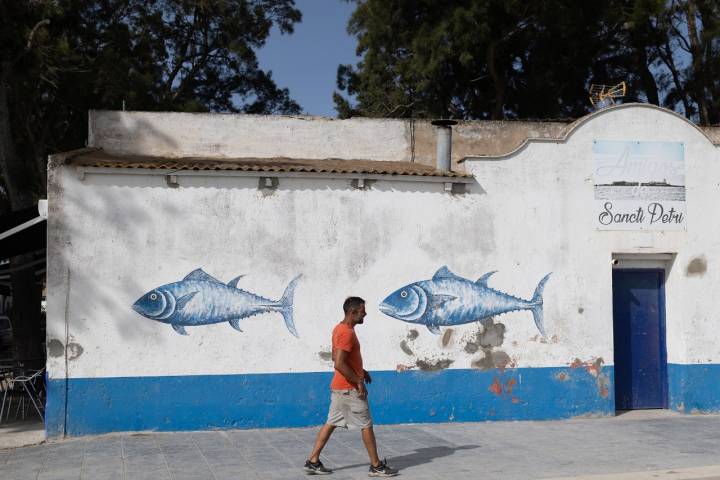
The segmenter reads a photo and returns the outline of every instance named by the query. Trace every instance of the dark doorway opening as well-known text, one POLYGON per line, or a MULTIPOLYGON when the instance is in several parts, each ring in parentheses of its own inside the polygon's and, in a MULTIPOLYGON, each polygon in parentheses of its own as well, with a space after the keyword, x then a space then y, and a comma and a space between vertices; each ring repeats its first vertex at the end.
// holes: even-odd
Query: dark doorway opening
POLYGON ((665 329, 665 296, 664 287, 665 271, 661 269, 615 269, 613 273, 613 313, 615 390, 616 410, 654 409, 668 408, 667 379, 667 363, 665 329))

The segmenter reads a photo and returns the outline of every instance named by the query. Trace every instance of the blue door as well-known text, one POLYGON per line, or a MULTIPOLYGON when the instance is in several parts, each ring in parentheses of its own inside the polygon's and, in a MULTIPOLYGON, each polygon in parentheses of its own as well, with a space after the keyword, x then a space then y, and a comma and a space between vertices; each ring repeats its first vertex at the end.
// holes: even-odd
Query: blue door
POLYGON ((615 379, 616 409, 621 410, 663 408, 667 408, 667 366, 665 341, 664 280, 664 270, 651 269, 613 270, 614 371, 615 379))

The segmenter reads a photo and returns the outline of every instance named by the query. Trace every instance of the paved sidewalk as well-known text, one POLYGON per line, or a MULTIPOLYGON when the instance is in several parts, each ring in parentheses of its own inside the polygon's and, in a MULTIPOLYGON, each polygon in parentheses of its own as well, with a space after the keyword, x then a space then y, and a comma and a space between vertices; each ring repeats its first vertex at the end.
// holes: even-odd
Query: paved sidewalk
MULTIPOLYGON (((469 424, 431 424, 376 427, 380 453, 408 479, 511 479, 586 478, 595 480, 622 479, 720 479, 720 416, 682 416, 665 413, 639 419, 624 415, 614 418, 540 422, 493 422, 469 424)), ((303 479, 301 467, 310 449, 317 430, 313 429, 238 430, 201 432, 118 434, 68 440, 21 448, 0 450, 0 480, 41 479, 45 480, 88 479, 156 480, 207 479, 213 480, 246 479, 303 479)), ((358 433, 337 430, 323 455, 322 460, 335 471, 330 480, 367 478, 367 458, 358 433)))
POLYGON ((0 422, 0 450, 10 448, 14 448, 42 443, 45 439, 44 423, 39 419, 29 420, 5 422, 0 422))

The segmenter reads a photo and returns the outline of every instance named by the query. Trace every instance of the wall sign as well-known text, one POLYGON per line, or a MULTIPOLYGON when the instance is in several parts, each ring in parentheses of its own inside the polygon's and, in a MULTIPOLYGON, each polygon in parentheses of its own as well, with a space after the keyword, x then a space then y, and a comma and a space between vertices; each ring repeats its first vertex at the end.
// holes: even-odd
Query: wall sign
POLYGON ((594 220, 595 228, 601 230, 682 230, 686 228, 685 180, 684 169, 684 144, 679 142, 647 142, 594 140, 593 145, 595 187, 594 191, 595 203, 594 220))

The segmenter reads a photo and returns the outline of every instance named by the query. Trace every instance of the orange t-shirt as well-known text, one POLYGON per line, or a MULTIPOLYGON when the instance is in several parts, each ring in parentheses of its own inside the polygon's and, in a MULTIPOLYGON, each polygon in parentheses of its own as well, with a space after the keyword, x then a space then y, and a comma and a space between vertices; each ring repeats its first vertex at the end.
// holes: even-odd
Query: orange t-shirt
MULTIPOLYGON (((347 363, 349 366, 358 376, 363 377, 363 363, 361 355, 359 342, 353 328, 341 322, 333 329, 332 336, 332 347, 333 357, 336 349, 340 349, 348 352, 347 363)), ((350 382, 337 370, 335 370, 331 385, 331 389, 336 390, 344 390, 357 389, 356 385, 350 382)))

